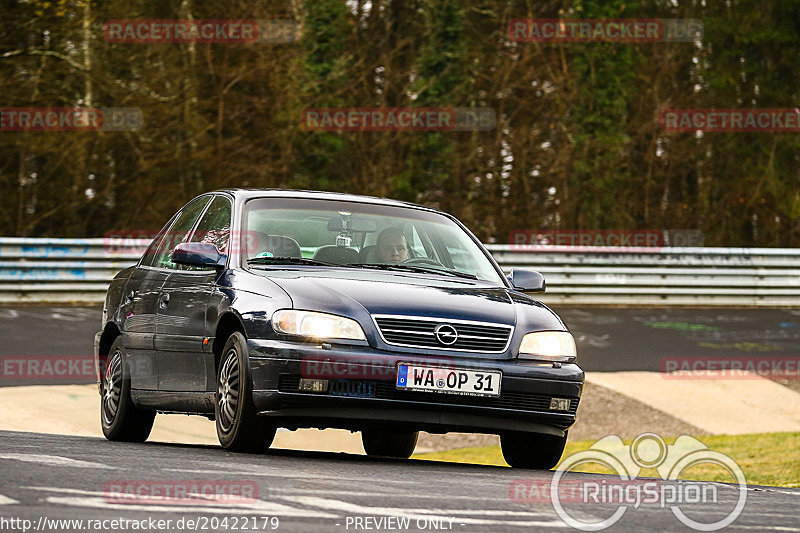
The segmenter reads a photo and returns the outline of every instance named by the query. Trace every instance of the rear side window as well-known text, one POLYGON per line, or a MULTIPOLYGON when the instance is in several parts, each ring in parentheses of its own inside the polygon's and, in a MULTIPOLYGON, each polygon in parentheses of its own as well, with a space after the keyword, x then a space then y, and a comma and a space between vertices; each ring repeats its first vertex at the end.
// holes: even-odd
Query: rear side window
POLYGON ((157 244, 152 244, 145 254, 142 262, 142 266, 151 266, 159 268, 166 268, 175 269, 176 265, 171 260, 171 253, 176 245, 187 241, 190 232, 211 198, 207 196, 195 199, 182 210, 168 230, 164 232, 157 244))

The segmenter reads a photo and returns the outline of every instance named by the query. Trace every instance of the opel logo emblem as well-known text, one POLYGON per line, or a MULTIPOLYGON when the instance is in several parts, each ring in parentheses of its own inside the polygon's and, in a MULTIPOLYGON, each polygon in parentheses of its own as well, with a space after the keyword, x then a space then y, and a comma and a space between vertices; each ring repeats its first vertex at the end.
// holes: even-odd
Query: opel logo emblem
POLYGON ((442 344, 447 346, 452 345, 457 341, 458 337, 458 333, 456 329, 452 326, 447 324, 440 324, 435 328, 434 333, 438 341, 442 344))

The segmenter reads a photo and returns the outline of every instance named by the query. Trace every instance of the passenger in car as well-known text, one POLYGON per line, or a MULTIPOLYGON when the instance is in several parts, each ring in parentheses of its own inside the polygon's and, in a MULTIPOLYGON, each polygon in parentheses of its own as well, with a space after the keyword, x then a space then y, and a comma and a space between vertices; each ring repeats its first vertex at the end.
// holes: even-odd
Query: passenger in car
POLYGON ((380 263, 399 263, 409 258, 409 253, 406 238, 401 228, 397 227, 390 227, 382 230, 377 239, 377 258, 380 263))

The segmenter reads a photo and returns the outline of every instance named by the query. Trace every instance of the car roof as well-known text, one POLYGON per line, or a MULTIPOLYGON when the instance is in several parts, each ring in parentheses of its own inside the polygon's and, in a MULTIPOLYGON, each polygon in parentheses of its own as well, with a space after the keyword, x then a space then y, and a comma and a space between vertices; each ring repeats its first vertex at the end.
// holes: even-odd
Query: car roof
POLYGON ((233 189, 224 189, 213 192, 222 192, 230 194, 239 199, 246 199, 262 197, 287 198, 310 199, 319 199, 324 200, 356 202, 401 207, 420 209, 430 211, 441 212, 435 209, 417 204, 384 198, 370 196, 333 192, 306 190, 282 189, 269 188, 257 189, 249 189, 235 188, 233 189))

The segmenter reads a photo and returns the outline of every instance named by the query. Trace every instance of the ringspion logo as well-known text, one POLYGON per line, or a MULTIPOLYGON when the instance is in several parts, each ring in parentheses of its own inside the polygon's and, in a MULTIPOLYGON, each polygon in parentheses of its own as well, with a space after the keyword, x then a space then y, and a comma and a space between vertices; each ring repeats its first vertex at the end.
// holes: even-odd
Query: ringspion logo
MULTIPOLYGON (((716 531, 733 523, 743 511, 747 496, 747 483, 741 467, 729 456, 711 449, 694 437, 682 435, 669 445, 658 435, 651 433, 642 433, 627 446, 619 436, 612 435, 599 440, 588 449, 566 457, 556 469, 547 492, 558 516, 570 527, 584 531, 600 531, 616 524, 629 509, 635 510, 644 505, 668 508, 683 525, 699 531, 716 531), (683 473, 698 465, 725 470, 738 492, 738 497, 732 505, 720 501, 717 484, 682 480, 683 473), (564 479, 567 473, 584 469, 587 465, 599 465, 614 474, 600 477, 595 476, 564 479), (579 506, 589 503, 610 503, 617 507, 608 517, 599 516, 594 512, 588 516, 579 506), (651 469, 657 472, 659 479, 638 479, 642 471, 651 469), (711 505, 715 513, 706 512, 711 505)), ((526 498, 532 502, 542 498, 539 490, 525 494, 526 486, 517 480, 508 487, 511 498, 526 498)))

